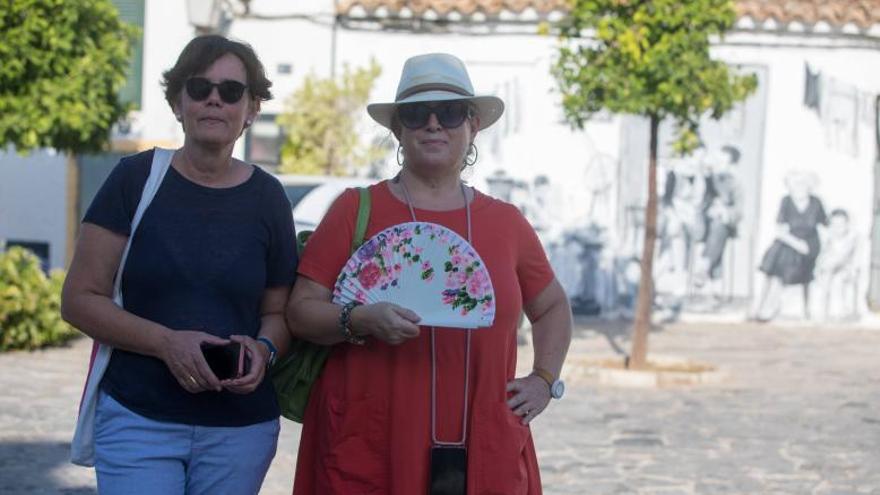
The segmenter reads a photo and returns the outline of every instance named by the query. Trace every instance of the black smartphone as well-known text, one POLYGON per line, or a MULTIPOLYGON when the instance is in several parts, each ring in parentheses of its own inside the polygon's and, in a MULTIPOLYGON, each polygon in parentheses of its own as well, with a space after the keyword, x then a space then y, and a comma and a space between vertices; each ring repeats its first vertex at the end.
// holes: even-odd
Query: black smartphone
POLYGON ((207 363, 217 378, 221 380, 238 378, 245 375, 249 371, 250 361, 247 355, 245 346, 238 342, 229 342, 231 343, 221 345, 209 344, 202 344, 201 349, 207 363))
POLYGON ((464 446, 432 446, 431 451, 430 480, 429 495, 466 495, 467 485, 467 452, 464 446))

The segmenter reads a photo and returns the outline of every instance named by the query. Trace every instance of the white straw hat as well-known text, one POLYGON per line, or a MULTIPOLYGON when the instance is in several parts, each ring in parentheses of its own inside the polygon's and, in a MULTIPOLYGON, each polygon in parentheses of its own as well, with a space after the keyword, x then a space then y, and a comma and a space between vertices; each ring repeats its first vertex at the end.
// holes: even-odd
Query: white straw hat
POLYGON ((464 63, 452 54, 432 53, 412 57, 406 60, 397 89, 395 101, 388 103, 372 103, 367 106, 368 113, 378 123, 390 129, 393 115, 398 105, 407 103, 454 100, 468 100, 476 107, 480 122, 480 129, 487 128, 499 119, 504 109, 504 103, 499 97, 487 95, 474 95, 474 91, 464 63))

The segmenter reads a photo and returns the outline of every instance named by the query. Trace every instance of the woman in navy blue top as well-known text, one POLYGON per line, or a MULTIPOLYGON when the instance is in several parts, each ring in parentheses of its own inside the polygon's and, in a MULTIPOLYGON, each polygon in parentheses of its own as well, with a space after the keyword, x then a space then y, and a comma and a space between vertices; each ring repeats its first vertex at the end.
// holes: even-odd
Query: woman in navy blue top
POLYGON ((150 169, 154 150, 123 158, 99 191, 84 218, 76 250, 64 288, 62 306, 63 317, 92 338, 115 349, 101 384, 95 420, 95 460, 99 491, 109 493, 257 493, 276 449, 279 411, 270 380, 265 380, 265 370, 277 351, 285 352, 289 339, 282 312, 294 279, 297 262, 290 206, 279 181, 264 171, 231 157, 234 143, 259 112, 260 102, 272 98, 263 67, 250 46, 218 36, 201 36, 189 42, 174 67, 164 74, 165 96, 185 133, 184 145, 174 153, 170 166, 133 236, 122 278, 123 310, 112 302, 113 282, 150 169), (240 378, 218 380, 203 356, 202 345, 241 342, 251 360, 250 371, 240 378))

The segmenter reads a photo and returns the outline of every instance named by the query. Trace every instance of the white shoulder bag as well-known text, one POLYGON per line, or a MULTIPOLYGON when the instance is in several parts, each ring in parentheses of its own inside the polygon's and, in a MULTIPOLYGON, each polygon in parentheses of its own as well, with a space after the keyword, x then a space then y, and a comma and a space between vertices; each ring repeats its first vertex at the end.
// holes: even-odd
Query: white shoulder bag
MULTIPOLYGON (((94 341, 88 374, 80 405, 78 418, 71 446, 71 462, 83 466, 94 466, 95 462, 95 414, 100 383, 107 368, 113 347, 94 341)), ((132 220, 129 237, 121 257, 120 263, 114 279, 113 300, 116 305, 124 308, 121 290, 122 276, 134 234, 147 208, 155 196, 170 165, 175 150, 155 148, 149 176, 146 182, 136 211, 132 220)))

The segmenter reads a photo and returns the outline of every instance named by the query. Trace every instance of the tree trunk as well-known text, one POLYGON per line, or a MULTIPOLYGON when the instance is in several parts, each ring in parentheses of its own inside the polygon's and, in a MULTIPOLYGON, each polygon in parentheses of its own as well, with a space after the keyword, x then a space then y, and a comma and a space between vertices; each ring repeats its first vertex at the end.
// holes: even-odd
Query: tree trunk
POLYGON ((77 157, 72 153, 68 153, 66 160, 66 198, 65 202, 66 210, 66 222, 65 269, 69 268, 72 259, 78 233, 80 221, 79 201, 80 181, 80 171, 77 157))
POLYGON ((652 115, 650 119, 650 142, 648 174, 648 192, 645 210, 645 226, 643 250, 641 260, 641 271, 633 333, 631 354, 627 364, 630 369, 640 369, 645 367, 653 301, 653 270, 654 252, 657 226, 657 160, 659 117, 652 115))

